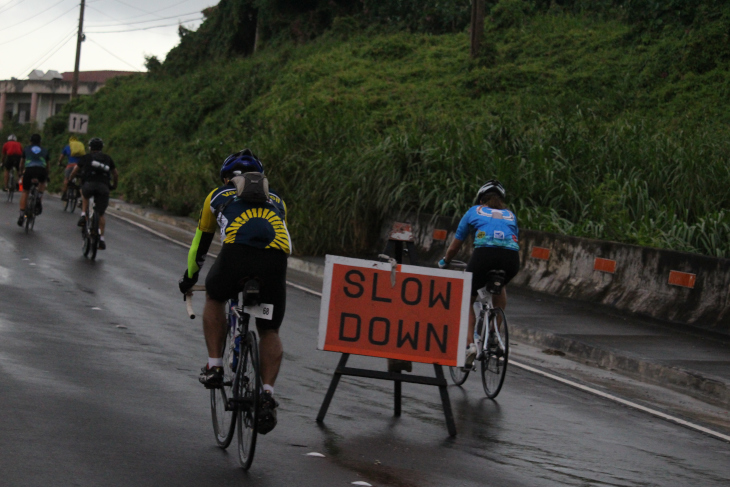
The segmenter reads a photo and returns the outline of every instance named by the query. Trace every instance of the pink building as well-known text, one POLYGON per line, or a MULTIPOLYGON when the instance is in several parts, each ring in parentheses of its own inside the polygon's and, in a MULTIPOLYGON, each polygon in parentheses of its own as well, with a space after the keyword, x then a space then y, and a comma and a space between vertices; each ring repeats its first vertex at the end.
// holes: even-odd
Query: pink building
MULTIPOLYGON (((3 120, 14 119, 21 123, 28 123, 35 122, 41 127, 48 118, 60 112, 63 106, 69 102, 72 88, 73 72, 66 72, 62 74, 51 70, 45 73, 39 70, 32 71, 27 80, 10 79, 0 81, 0 130, 3 126, 3 120)), ((79 73, 78 95, 83 96, 93 94, 103 87, 106 81, 113 77, 134 74, 134 72, 118 71, 87 71, 79 73)))

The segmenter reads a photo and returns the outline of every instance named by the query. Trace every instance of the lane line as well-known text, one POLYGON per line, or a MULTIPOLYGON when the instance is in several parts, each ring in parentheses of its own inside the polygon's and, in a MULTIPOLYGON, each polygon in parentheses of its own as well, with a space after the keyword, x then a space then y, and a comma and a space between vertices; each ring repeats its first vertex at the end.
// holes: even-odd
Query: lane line
MULTIPOLYGON (((626 406, 635 409, 639 410, 654 416, 674 423, 706 434, 724 441, 730 443, 730 436, 721 433, 667 414, 604 392, 569 380, 524 364, 510 360, 509 364, 544 377, 583 391, 626 406)), ((128 219, 108 212, 115 217, 134 225, 164 239, 189 249, 189 245, 169 237, 146 226, 128 219)), ((287 285, 321 298, 321 293, 306 287, 287 281, 287 285)), ((216 257, 216 254, 208 253, 209 256, 216 257)))
POLYGON ((508 364, 562 383, 574 388, 584 391, 638 410, 642 411, 665 420, 693 429, 725 441, 730 443, 730 436, 714 431, 704 427, 641 405, 604 392, 569 380, 512 360, 509 360, 508 364))

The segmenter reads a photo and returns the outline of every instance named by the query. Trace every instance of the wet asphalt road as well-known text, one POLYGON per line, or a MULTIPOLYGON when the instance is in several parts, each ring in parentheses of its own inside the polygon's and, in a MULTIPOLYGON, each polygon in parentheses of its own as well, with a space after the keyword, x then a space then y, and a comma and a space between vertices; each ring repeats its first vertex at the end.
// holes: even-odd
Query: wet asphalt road
MULTIPOLYGON (((61 212, 58 200, 49 200, 31 236, 16 226, 17 204, 0 204, 0 486, 155 486, 166 485, 345 486, 361 480, 377 486, 635 486, 726 486, 730 477, 730 445, 512 367, 497 402, 485 398, 477 377, 470 378, 464 388, 449 387, 459 435, 454 440, 447 436, 437 388, 404 384, 403 417, 392 417, 392 384, 367 379, 343 378, 323 427, 314 421, 339 355, 315 350, 320 298, 289 287, 287 313, 282 330, 286 356, 277 388, 280 407, 278 428, 260 438, 253 467, 247 474, 239 468, 234 448, 228 453, 214 446, 207 393, 195 378, 206 357, 199 321, 187 320, 176 282, 185 265, 187 250, 118 220, 108 219, 108 250, 100 251, 96 263, 83 259, 76 215, 61 212), (308 452, 321 452, 326 458, 307 457, 308 452)), ((349 365, 383 369, 385 361, 353 356, 349 365)), ((433 369, 418 365, 416 371, 429 376, 433 369)))

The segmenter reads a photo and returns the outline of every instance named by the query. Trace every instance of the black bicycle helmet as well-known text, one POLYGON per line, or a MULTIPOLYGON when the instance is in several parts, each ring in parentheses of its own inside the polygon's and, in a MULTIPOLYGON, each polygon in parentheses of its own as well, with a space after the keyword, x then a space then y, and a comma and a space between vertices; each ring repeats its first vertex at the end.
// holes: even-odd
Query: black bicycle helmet
POLYGON ((229 179, 238 172, 239 174, 245 172, 256 172, 263 173, 264 169, 260 160, 248 149, 244 149, 236 153, 229 155, 225 160, 220 171, 220 177, 222 181, 229 179))
POLYGON ((505 198, 506 192, 504 188, 501 183, 497 180, 488 180, 485 184, 481 186, 476 195, 473 205, 479 205, 481 200, 482 196, 488 193, 494 193, 498 194, 501 198, 505 198))
POLYGON ((36 133, 30 136, 30 140, 31 144, 38 145, 41 143, 41 135, 36 133))
POLYGON ((93 151, 101 151, 103 148, 103 140, 97 137, 93 137, 95 138, 90 139, 88 145, 89 149, 93 151))

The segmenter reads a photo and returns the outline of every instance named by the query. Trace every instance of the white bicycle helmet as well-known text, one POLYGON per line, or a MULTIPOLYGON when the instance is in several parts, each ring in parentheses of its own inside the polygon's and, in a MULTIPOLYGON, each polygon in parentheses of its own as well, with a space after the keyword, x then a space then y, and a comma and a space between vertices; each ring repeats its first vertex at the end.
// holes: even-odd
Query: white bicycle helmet
POLYGON ((489 180, 479 189, 476 195, 473 205, 478 205, 483 195, 487 193, 492 192, 499 194, 504 199, 507 193, 501 183, 497 180, 489 180))
POLYGON ((13 134, 11 134, 9 135, 7 140, 10 141, 17 141, 17 139, 15 135, 13 134))

